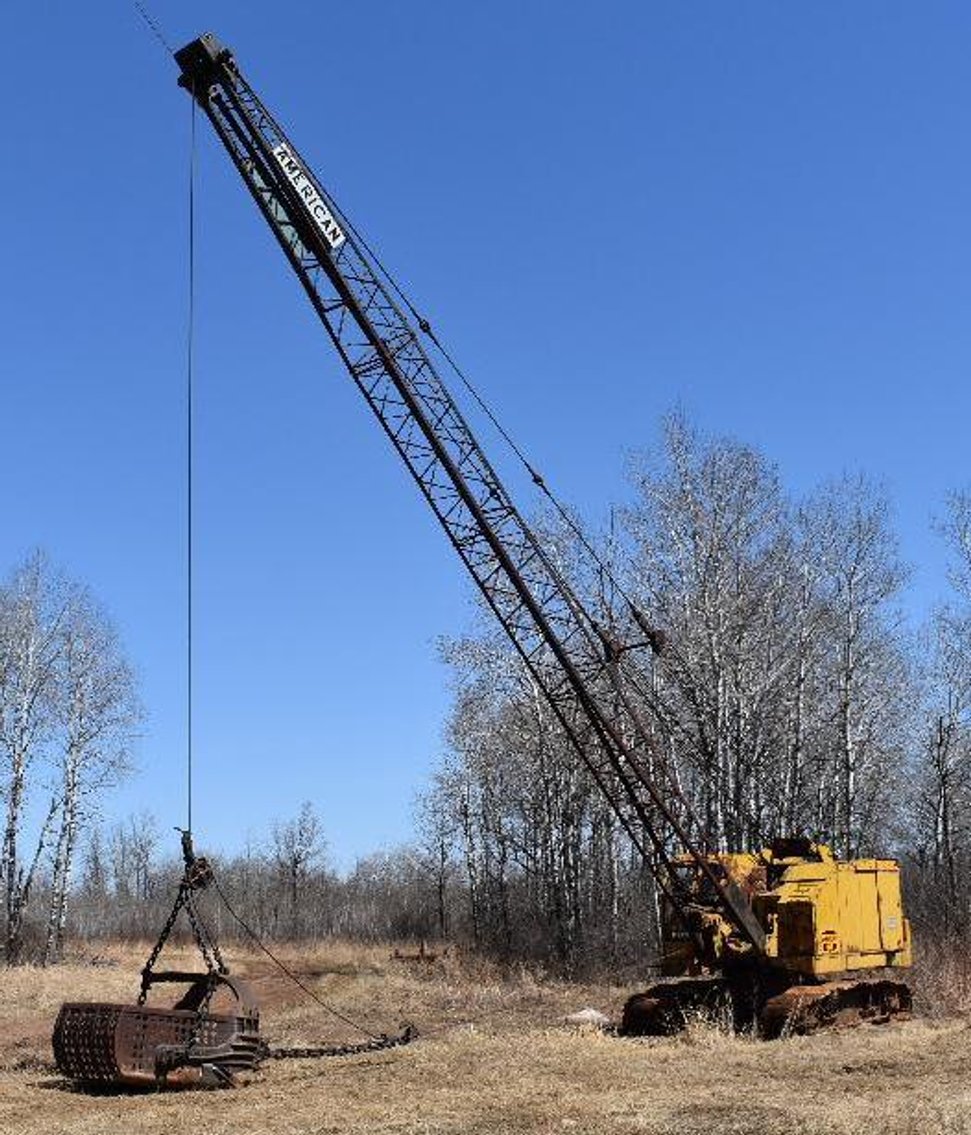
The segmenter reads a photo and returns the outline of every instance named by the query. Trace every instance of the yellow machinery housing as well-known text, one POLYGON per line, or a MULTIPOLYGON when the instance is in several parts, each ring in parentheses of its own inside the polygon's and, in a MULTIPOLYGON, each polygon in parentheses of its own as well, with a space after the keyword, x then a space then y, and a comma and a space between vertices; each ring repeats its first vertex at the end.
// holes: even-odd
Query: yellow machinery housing
MULTIPOLYGON (((912 962, 911 928, 903 910, 899 865, 888 859, 837 860, 829 847, 804 840, 781 840, 758 853, 715 853, 707 859, 727 883, 733 883, 745 894, 766 936, 762 956, 769 967, 805 977, 829 977, 858 971, 909 966, 912 962)), ((673 975, 721 969, 727 961, 749 955, 751 948, 712 899, 707 881, 692 858, 685 856, 677 864, 688 876, 689 903, 666 905, 663 921, 665 971, 673 975)))
POLYGON ((709 853, 704 861, 724 885, 734 885, 748 902, 765 936, 761 948, 755 948, 729 919, 705 871, 691 855, 675 861, 681 884, 662 908, 662 971, 669 978, 627 1001, 622 1028, 631 1032, 671 1032, 682 1026, 686 1015, 729 1002, 736 1022, 746 1026, 754 1021, 763 1035, 772 1036, 787 1030, 803 1031, 836 1021, 884 1019, 910 1011, 911 995, 905 984, 886 972, 912 965, 911 925, 904 914, 899 865, 889 859, 838 860, 829 847, 803 839, 787 839, 756 853, 709 853))
POLYGON ((825 845, 812 845, 816 861, 800 857, 774 857, 771 849, 762 852, 771 889, 753 896, 753 907, 766 932, 766 957, 787 971, 812 976, 826 976, 885 967, 908 967, 912 962, 910 924, 903 911, 899 866, 894 860, 881 859, 838 861, 825 845))

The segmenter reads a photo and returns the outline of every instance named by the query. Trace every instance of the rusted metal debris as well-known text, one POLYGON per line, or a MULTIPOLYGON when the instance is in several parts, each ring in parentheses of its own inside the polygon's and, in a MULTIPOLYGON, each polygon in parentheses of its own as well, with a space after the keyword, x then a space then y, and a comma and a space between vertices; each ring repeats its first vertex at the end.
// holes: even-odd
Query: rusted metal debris
POLYGON ((620 1031, 623 1035, 650 1036, 672 1035, 683 1030, 687 1021, 692 1018, 717 1019, 732 1011, 729 983, 724 977, 712 976, 668 980, 657 982, 646 990, 629 998, 623 1009, 620 1031))
POLYGON ((141 973, 141 990, 134 1005, 94 1002, 64 1003, 56 1020, 52 1042, 57 1067, 65 1076, 89 1085, 141 1086, 165 1083, 231 1085, 237 1072, 255 1068, 262 1056, 258 1004, 245 983, 230 975, 217 943, 196 911, 194 895, 214 881, 210 862, 194 853, 191 834, 183 830, 181 840, 185 868, 174 905, 141 973), (185 912, 205 965, 205 972, 158 971, 154 968, 181 912, 185 912), (188 987, 179 1001, 169 1009, 146 1004, 151 988, 169 982, 188 987), (212 1012, 213 997, 227 992, 233 1001, 230 1011, 212 1012))
MULTIPOLYGON (((272 1049, 260 1036, 260 1016, 257 1001, 247 985, 229 973, 216 942, 195 909, 194 893, 215 881, 210 863, 193 852, 191 834, 181 833, 185 869, 172 910, 141 973, 141 990, 135 1005, 94 1002, 64 1003, 56 1020, 52 1041, 56 1064, 62 1075, 87 1086, 233 1086, 237 1073, 254 1071, 262 1060, 340 1056, 392 1048, 410 1043, 418 1035, 413 1026, 405 1026, 400 1034, 374 1036, 362 1043, 272 1049), (206 967, 206 972, 159 971, 154 968, 179 916, 184 910, 206 967), (148 994, 154 985, 174 982, 188 987, 181 999, 169 1009, 147 1005, 148 994), (233 1000, 228 1009, 213 1011, 213 1003, 226 993, 233 1000)), ((289 976, 308 992, 293 974, 289 976)))
POLYGON ((448 957, 450 947, 446 946, 440 952, 428 949, 424 940, 422 940, 417 951, 403 951, 396 947, 389 956, 392 961, 428 963, 436 961, 440 957, 448 957))

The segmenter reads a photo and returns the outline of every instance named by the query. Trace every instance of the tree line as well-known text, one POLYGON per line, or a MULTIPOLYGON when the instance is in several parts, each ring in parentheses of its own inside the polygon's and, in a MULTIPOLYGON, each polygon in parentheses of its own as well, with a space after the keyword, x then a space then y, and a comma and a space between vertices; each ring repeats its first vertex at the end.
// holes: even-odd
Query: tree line
MULTIPOLYGON (((758 849, 780 835, 809 835, 845 857, 897 856, 905 867, 909 908, 923 940, 965 940, 971 903, 971 495, 958 492, 949 499, 937 527, 951 554, 949 590, 920 628, 903 616, 909 571, 900 554, 887 491, 864 476, 843 476, 798 499, 784 491, 776 468, 755 449, 732 440, 704 436, 677 414, 667 421, 660 450, 631 461, 634 501, 615 512, 592 566, 573 525, 552 517, 543 528, 547 546, 617 643, 643 646, 627 651, 628 691, 652 737, 659 778, 686 798, 716 848, 758 849), (650 644, 620 594, 630 596, 658 634, 650 644)), ((494 952, 548 958, 568 967, 629 958, 657 941, 656 895, 591 777, 579 767, 524 668, 497 631, 485 622, 480 631, 443 647, 456 684, 444 759, 422 803, 426 826, 462 870, 469 937, 494 952)))
MULTIPOLYGON (((971 918, 971 494, 954 492, 937 525, 952 558, 947 592, 920 627, 904 616, 910 570, 901 557, 887 490, 865 477, 846 475, 798 498, 785 491, 777 469, 759 451, 731 439, 705 436, 676 414, 667 420, 658 450, 630 459, 632 498, 595 537, 555 514, 537 522, 546 549, 625 652, 630 694, 650 731, 658 764, 720 849, 759 848, 778 835, 810 835, 845 856, 894 855, 905 864, 908 907, 923 939, 963 941, 971 918), (656 634, 649 646, 621 596, 631 596, 656 634)), ((657 943, 657 899, 651 874, 569 746, 518 657, 485 615, 471 633, 441 645, 454 688, 441 761, 419 801, 413 845, 368 857, 342 877, 328 867, 320 821, 312 806, 275 826, 259 844, 217 861, 221 885, 235 912, 262 938, 453 939, 508 959, 531 959, 564 970, 642 963, 657 943)), ((23 956, 26 912, 33 911, 32 951, 53 961, 67 933, 153 937, 170 904, 179 865, 159 854, 157 824, 143 815, 104 831, 91 825, 97 798, 124 771, 140 715, 131 675, 109 623, 85 590, 58 578, 35 556, 0 591, 0 737, 6 822, 0 867, 6 898, 5 944, 9 961, 23 956), (26 800, 32 795, 40 839, 24 848, 26 800)), ((246 932, 216 903, 211 915, 227 936, 246 932)))

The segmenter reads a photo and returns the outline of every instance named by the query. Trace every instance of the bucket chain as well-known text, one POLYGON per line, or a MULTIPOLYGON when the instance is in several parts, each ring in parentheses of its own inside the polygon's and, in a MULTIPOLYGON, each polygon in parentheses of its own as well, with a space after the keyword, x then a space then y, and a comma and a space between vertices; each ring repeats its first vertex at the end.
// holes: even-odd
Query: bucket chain
POLYGON ((371 1040, 354 1044, 294 1047, 272 1047, 265 1045, 261 1053, 261 1058, 274 1060, 337 1057, 384 1050, 407 1045, 418 1037, 418 1032, 413 1026, 407 1025, 400 1034, 392 1035, 383 1034, 371 1040))

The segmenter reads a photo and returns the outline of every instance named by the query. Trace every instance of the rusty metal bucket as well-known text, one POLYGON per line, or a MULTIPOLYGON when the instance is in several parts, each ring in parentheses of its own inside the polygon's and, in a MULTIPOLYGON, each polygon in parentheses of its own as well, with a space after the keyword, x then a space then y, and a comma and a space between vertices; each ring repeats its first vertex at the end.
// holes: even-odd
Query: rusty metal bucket
POLYGON ((244 983, 227 974, 153 973, 151 981, 188 983, 189 989, 173 1008, 93 1002, 64 1003, 57 1018, 51 1042, 58 1070, 69 1078, 91 1085, 154 1086, 162 1083, 232 1085, 235 1072, 255 1069, 265 1052, 259 1033, 259 1011, 255 1000, 244 983), (215 986, 216 993, 224 987, 235 1001, 230 1012, 209 1012, 207 1007, 215 986))

